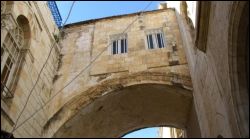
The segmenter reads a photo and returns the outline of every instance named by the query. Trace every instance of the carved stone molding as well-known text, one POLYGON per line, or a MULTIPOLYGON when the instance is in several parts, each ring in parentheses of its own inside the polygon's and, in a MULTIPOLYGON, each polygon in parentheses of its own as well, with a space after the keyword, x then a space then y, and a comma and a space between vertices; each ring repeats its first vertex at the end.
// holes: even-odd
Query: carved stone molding
POLYGON ((10 31, 11 30, 16 28, 17 27, 17 23, 13 16, 14 15, 7 13, 9 14, 1 14, 1 30, 5 28, 6 29, 10 31))
POLYGON ((6 1, 1 1, 1 15, 5 12, 6 8, 6 1))

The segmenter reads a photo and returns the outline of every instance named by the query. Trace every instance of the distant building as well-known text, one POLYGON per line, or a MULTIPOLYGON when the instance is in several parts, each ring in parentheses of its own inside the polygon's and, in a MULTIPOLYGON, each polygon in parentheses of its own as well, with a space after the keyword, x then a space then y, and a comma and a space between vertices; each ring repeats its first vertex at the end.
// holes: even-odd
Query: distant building
POLYGON ((161 138, 185 138, 184 133, 184 131, 180 129, 169 127, 159 127, 158 133, 158 137, 161 138))

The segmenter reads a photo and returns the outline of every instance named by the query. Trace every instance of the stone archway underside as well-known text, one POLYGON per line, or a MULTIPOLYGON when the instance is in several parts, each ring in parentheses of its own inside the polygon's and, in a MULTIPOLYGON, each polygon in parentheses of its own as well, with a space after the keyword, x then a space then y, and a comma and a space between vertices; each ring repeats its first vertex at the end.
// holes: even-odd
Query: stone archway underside
POLYGON ((85 107, 80 109, 75 116, 70 119, 64 124, 59 129, 53 137, 120 137, 129 132, 133 130, 145 127, 165 125, 174 127, 183 128, 188 127, 186 125, 191 107, 192 99, 192 94, 189 90, 179 87, 163 84, 156 84, 148 83, 146 84, 132 85, 109 93, 95 100, 90 104, 85 107))

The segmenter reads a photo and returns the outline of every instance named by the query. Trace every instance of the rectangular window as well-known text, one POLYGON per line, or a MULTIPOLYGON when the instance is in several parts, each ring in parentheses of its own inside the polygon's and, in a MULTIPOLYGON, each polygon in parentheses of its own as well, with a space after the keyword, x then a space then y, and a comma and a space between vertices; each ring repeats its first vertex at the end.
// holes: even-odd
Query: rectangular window
POLYGON ((149 49, 153 49, 154 48, 153 43, 153 39, 152 35, 148 35, 147 38, 148 43, 148 47, 149 49))
POLYGON ((13 64, 10 57, 8 57, 5 65, 4 66, 3 70, 1 74, 1 94, 4 89, 4 85, 6 85, 10 74, 10 72, 12 68, 13 64))
POLYGON ((7 34, 2 46, 1 47, 1 97, 2 95, 5 97, 11 97, 12 95, 10 91, 11 90, 14 88, 13 84, 16 78, 14 77, 14 73, 15 73, 17 69, 16 65, 19 63, 17 63, 20 57, 20 50, 21 46, 19 46, 18 42, 15 41, 13 37, 13 36, 9 33, 7 34))
POLYGON ((116 53, 117 45, 116 41, 113 41, 113 45, 112 54, 118 54, 116 53))
POLYGON ((165 47, 164 44, 163 34, 161 30, 150 30, 152 31, 147 31, 147 41, 148 49, 163 48, 165 47))
POLYGON ((125 53, 127 53, 127 39, 125 39, 125 53))
POLYGON ((157 38, 158 46, 159 48, 163 48, 164 47, 163 43, 162 34, 158 33, 157 34, 157 38))
POLYGON ((114 55, 117 54, 127 53, 127 39, 125 37, 121 37, 117 39, 112 41, 112 47, 111 51, 113 52, 110 52, 114 55))
POLYGON ((123 38, 121 41, 121 53, 124 53, 125 51, 125 42, 123 38))

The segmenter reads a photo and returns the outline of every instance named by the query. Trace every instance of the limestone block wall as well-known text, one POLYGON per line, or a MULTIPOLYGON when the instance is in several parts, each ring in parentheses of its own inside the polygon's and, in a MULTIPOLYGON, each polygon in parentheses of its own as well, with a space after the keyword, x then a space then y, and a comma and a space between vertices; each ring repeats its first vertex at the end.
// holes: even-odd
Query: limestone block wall
MULTIPOLYGON (((12 26, 10 25, 17 25, 16 21, 19 16, 23 16, 28 22, 27 26, 30 30, 30 37, 26 38, 28 43, 27 49, 24 55, 24 59, 21 65, 17 83, 15 89, 12 93, 15 94, 13 98, 1 98, 1 130, 11 131, 16 121, 17 117, 20 113, 37 78, 38 74, 44 63, 55 40, 52 33, 58 33, 57 27, 47 6, 46 2, 39 2, 17 1, 4 1, 6 5, 6 10, 3 14, 1 11, 1 23, 4 21, 6 26, 1 26, 1 48, 6 36, 4 36, 8 33, 12 26)), ((58 46, 55 46, 52 50, 51 54, 46 65, 34 90, 30 97, 26 107, 24 111, 17 124, 17 126, 25 120, 45 103, 50 97, 53 83, 53 79, 57 69, 59 52, 58 46)), ((47 111, 44 109, 37 113, 34 117, 27 121, 14 132, 14 137, 42 137, 42 130, 44 125, 48 119, 47 111)), ((1 10, 2 8, 2 1, 1 3, 1 10)))
POLYGON ((217 137, 220 135, 224 137, 240 137, 239 125, 237 125, 236 120, 233 98, 232 97, 232 84, 230 83, 229 62, 229 49, 230 41, 229 37, 230 17, 233 5, 233 2, 212 2, 211 7, 209 20, 209 29, 207 37, 207 47, 205 53, 197 49, 192 40, 190 33, 190 29, 186 23, 180 15, 176 13, 181 32, 184 47, 187 58, 194 89, 194 101, 199 123, 201 129, 201 133, 202 137, 217 137))
MULTIPOLYGON (((172 52, 172 42, 178 40, 178 25, 174 23, 175 19, 173 15, 170 14, 174 12, 163 12, 155 14, 147 14, 142 17, 145 27, 142 31, 138 22, 137 22, 131 27, 127 33, 128 37, 127 39, 128 47, 128 53, 119 55, 111 55, 108 48, 96 61, 92 67, 90 75, 93 76, 101 74, 113 73, 122 71, 131 73, 145 70, 158 67, 165 67, 169 66, 170 57, 168 57, 167 52, 172 52), (166 48, 158 49, 148 50, 145 42, 146 40, 145 30, 152 29, 156 29, 158 28, 163 28, 164 35, 166 42, 166 48), (150 21, 156 21, 154 22, 148 22, 150 21), (164 22, 166 24, 163 26, 164 22)), ((118 34, 122 32, 130 23, 135 18, 138 16, 133 17, 126 17, 118 19, 114 19, 117 21, 112 21, 97 22, 95 26, 94 38, 92 54, 93 59, 102 49, 108 45, 109 41, 109 36, 113 34, 118 34)), ((179 50, 176 55, 181 55, 179 61, 180 65, 187 64, 184 57, 181 53, 181 45, 178 41, 177 43, 179 50)))
MULTIPOLYGON (((174 9, 164 9, 162 10, 150 11, 143 14, 142 19, 142 23, 137 21, 126 31, 128 52, 124 54, 110 55, 110 48, 106 48, 110 41, 109 39, 110 35, 118 34, 122 33, 133 20, 138 17, 138 14, 125 15, 100 19, 95 21, 91 21, 83 23, 79 23, 66 26, 65 37, 61 44, 62 50, 61 52, 60 67, 57 74, 59 78, 54 82, 53 95, 57 95, 50 104, 49 110, 50 119, 47 123, 46 127, 51 127, 55 131, 62 126, 64 122, 68 120, 72 115, 64 111, 64 109, 71 111, 71 106, 67 106, 72 99, 76 99, 80 95, 85 95, 90 88, 97 88, 105 81, 127 77, 132 77, 133 74, 146 72, 151 73, 163 73, 167 75, 171 75, 171 85, 180 84, 185 88, 190 90, 192 87, 184 51, 183 48, 179 28, 174 9), (145 30, 162 28, 165 40, 165 48, 148 50, 145 42, 146 40, 145 30), (85 70, 78 78, 65 88, 61 88, 66 85, 88 65, 93 60, 102 52, 104 51, 93 63, 90 67, 85 70), (173 43, 176 43, 176 52, 173 51, 173 43), (176 63, 172 62, 175 60, 179 62, 176 63)), ((53 136, 53 134, 46 134, 49 136, 53 136)), ((49 129, 45 128, 46 132, 49 129)), ((87 103, 87 99, 86 102, 81 103, 87 103)))

